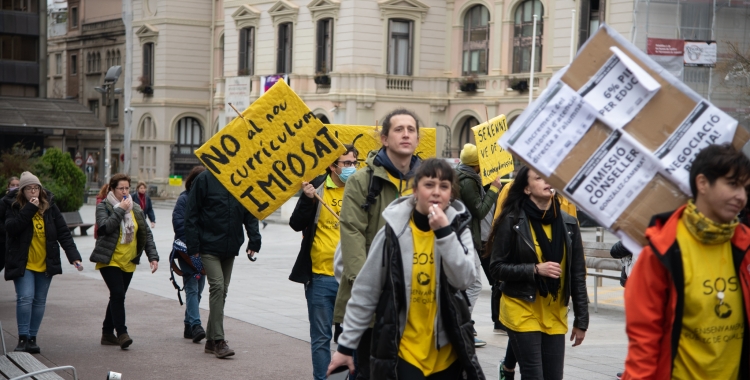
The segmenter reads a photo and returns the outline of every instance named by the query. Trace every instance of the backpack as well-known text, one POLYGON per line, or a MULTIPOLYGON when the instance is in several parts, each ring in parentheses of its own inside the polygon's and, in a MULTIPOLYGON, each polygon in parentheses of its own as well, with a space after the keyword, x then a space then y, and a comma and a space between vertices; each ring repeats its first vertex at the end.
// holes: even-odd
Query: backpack
POLYGON ((383 181, 385 180, 379 177, 374 177, 374 171, 369 165, 366 170, 368 171, 369 176, 368 193, 366 197, 365 203, 359 206, 365 211, 369 211, 369 207, 375 203, 377 198, 381 192, 383 187, 383 181))
POLYGON ((185 276, 185 274, 180 268, 177 262, 178 257, 189 266, 193 273, 192 275, 198 280, 202 277, 201 276, 206 274, 201 261, 200 257, 189 256, 187 253, 187 248, 184 242, 178 239, 175 239, 172 250, 169 257, 170 267, 170 280, 177 291, 178 298, 180 305, 184 305, 180 292, 184 291, 184 287, 181 288, 177 283, 175 277, 174 278, 175 273, 179 276, 185 276))

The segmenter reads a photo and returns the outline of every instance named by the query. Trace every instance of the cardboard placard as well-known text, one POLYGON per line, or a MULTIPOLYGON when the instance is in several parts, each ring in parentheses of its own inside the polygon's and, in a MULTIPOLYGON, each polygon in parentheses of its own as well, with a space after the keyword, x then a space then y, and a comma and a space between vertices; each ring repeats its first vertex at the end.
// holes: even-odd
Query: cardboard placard
POLYGON ((318 175, 345 152, 342 143, 338 141, 327 127, 323 125, 284 81, 279 81, 242 113, 243 118, 236 118, 195 151, 197 157, 227 189, 241 203, 258 219, 263 220, 295 194, 303 181, 309 181, 318 175))
POLYGON ((514 169, 513 159, 512 155, 497 143, 500 137, 504 135, 508 128, 505 115, 501 115, 471 128, 474 135, 478 152, 480 174, 483 186, 491 183, 498 177, 511 173, 514 169))

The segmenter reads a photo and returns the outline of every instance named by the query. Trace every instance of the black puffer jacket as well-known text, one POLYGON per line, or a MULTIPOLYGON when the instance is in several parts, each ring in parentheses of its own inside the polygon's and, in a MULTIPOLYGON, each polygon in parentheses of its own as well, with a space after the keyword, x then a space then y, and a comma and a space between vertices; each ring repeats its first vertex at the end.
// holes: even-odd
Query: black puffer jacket
MULTIPOLYGON (((322 207, 320 203, 317 199, 308 197, 303 194, 301 194, 293 212, 290 218, 289 224, 292 229, 297 232, 302 231, 303 235, 300 251, 290 274, 289 280, 300 283, 305 284, 309 283, 312 278, 312 264, 311 251, 314 238, 317 229, 317 225, 316 221, 322 207)), ((327 175, 323 175, 311 180, 311 185, 317 189, 325 180, 327 175)))
MULTIPOLYGON (((126 211, 119 207, 114 207, 105 199, 96 207, 96 223, 98 227, 98 238, 96 242, 95 247, 90 257, 90 261, 100 263, 109 264, 120 238, 121 223, 126 211)), ((154 261, 159 261, 159 257, 153 239, 152 231, 147 225, 145 215, 137 204, 133 202, 133 212, 138 228, 135 236, 137 255, 132 261, 135 265, 139 264, 141 255, 145 251, 149 262, 154 261)))
MULTIPOLYGON (((530 302, 536 302, 537 290, 534 270, 535 264, 539 263, 533 241, 530 225, 525 212, 521 211, 516 223, 513 215, 509 215, 502 220, 493 243, 490 268, 493 278, 502 282, 502 291, 505 296, 523 299, 530 302)), ((566 306, 572 298, 575 317, 574 326, 586 331, 589 322, 585 259, 583 253, 581 236, 579 227, 575 218, 562 211, 563 221, 566 229, 565 240, 566 253, 565 283, 563 289, 562 300, 566 306)))
MULTIPOLYGON (((29 250, 33 236, 33 228, 32 219, 38 211, 38 207, 31 203, 27 203, 22 209, 18 203, 15 203, 18 190, 13 190, 2 199, 6 209, 5 222, 5 228, 7 232, 7 243, 5 276, 5 280, 12 280, 23 276, 26 269, 29 250)), ((81 257, 74 242, 69 229, 58 208, 54 203, 54 195, 45 189, 50 206, 43 215, 46 241, 46 276, 62 274, 62 268, 60 254, 60 246, 62 245, 69 262, 80 261, 81 257)))

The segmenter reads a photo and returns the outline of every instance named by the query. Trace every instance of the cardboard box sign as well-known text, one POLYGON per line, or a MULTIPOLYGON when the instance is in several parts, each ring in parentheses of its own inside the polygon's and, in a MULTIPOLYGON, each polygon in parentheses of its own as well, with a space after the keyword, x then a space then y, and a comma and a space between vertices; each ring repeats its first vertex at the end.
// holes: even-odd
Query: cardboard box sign
POLYGON ((690 163, 701 149, 708 145, 731 142, 740 150, 750 139, 750 133, 737 126, 737 121, 706 101, 608 26, 604 25, 585 44, 569 67, 556 75, 539 97, 518 118, 511 129, 500 140, 501 146, 513 152, 581 208, 620 237, 630 250, 636 252, 647 243, 644 233, 653 215, 674 210, 686 202, 690 196, 689 177, 690 163))

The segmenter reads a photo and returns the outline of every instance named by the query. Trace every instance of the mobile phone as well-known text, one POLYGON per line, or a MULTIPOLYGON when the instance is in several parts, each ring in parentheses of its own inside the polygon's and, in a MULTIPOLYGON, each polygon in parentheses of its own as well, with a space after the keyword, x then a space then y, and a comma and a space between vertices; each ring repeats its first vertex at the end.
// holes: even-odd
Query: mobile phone
POLYGON ((83 270, 83 266, 79 263, 74 263, 74 266, 78 269, 76 270, 81 271, 83 270))

